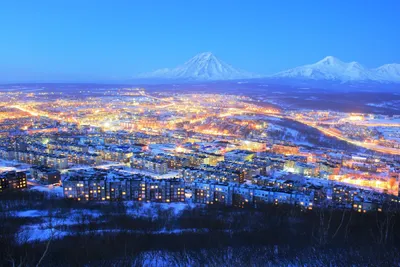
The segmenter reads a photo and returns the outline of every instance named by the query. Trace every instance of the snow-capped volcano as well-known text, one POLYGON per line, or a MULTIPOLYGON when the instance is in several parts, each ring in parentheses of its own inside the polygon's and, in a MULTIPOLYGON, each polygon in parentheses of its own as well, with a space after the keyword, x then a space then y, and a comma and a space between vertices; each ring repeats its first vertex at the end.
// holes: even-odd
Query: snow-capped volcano
POLYGON ((271 77, 278 78, 287 78, 302 79, 321 80, 344 81, 358 81, 375 80, 379 80, 379 75, 367 69, 357 62, 353 62, 347 63, 340 60, 332 56, 329 56, 313 64, 306 65, 287 70, 276 74, 271 77))
POLYGON ((149 79, 159 79, 182 80, 230 80, 237 79, 256 78, 260 76, 244 71, 235 68, 219 59, 210 52, 205 52, 197 55, 178 67, 170 69, 160 69, 153 72, 138 75, 136 78, 149 79))

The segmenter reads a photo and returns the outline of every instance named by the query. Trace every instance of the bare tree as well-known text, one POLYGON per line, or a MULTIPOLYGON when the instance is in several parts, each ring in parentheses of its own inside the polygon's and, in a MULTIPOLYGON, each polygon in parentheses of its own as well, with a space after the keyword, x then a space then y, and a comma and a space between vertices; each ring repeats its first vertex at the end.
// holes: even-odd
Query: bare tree
POLYGON ((48 216, 47 214, 46 222, 44 226, 45 229, 49 229, 50 231, 50 235, 46 243, 45 249, 36 265, 36 267, 39 267, 42 263, 44 259, 47 255, 48 254, 51 243, 52 242, 54 237, 55 237, 54 212, 52 208, 51 207, 48 211, 48 216))
POLYGON ((345 233, 344 238, 346 242, 347 242, 349 234, 349 227, 351 223, 353 215, 354 212, 350 211, 350 215, 345 228, 345 233))
POLYGON ((396 208, 393 204, 389 203, 386 208, 382 211, 380 212, 376 212, 376 216, 375 217, 376 219, 377 233, 375 236, 375 240, 377 244, 382 245, 387 245, 390 238, 391 238, 393 230, 395 223, 395 216, 397 212, 396 208))
POLYGON ((343 225, 346 216, 346 212, 344 209, 340 211, 342 214, 341 219, 337 226, 332 225, 332 220, 335 215, 335 211, 333 207, 325 208, 320 208, 315 210, 317 217, 318 225, 312 230, 312 235, 314 239, 318 245, 323 246, 327 244, 336 237, 343 225), (331 231, 333 227, 335 227, 334 231, 331 231))
POLYGON ((20 256, 19 259, 19 260, 18 264, 14 258, 11 253, 9 253, 8 260, 10 263, 12 267, 21 267, 26 265, 27 257, 28 259, 27 255, 27 251, 24 256, 25 257, 20 256))

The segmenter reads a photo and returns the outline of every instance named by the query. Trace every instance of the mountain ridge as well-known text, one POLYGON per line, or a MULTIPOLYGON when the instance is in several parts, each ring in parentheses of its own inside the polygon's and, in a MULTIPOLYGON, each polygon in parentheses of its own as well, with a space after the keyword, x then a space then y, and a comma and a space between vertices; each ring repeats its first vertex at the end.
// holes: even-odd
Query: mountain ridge
POLYGON ((212 52, 204 52, 196 55, 188 60, 184 63, 174 68, 163 68, 150 72, 140 74, 133 77, 132 80, 165 81, 169 82, 174 81, 188 82, 195 81, 216 81, 239 80, 246 80, 262 78, 273 79, 283 79, 305 81, 347 82, 354 83, 358 82, 395 83, 400 83, 400 64, 394 63, 386 64, 376 68, 367 68, 358 62, 354 61, 349 62, 345 62, 333 56, 327 56, 317 62, 296 67, 270 75, 261 75, 248 72, 234 67, 218 58, 212 52))
POLYGON ((300 66, 276 73, 270 76, 272 78, 276 78, 280 79, 284 78, 288 79, 311 80, 325 80, 329 81, 352 82, 368 81, 381 82, 400 82, 400 64, 392 63, 394 64, 386 64, 376 68, 367 68, 355 61, 349 62, 344 62, 339 59, 332 56, 328 56, 323 59, 315 63, 300 66))
POLYGON ((262 77, 262 76, 238 69, 217 58, 212 52, 204 52, 194 56, 183 64, 173 68, 164 68, 153 71, 154 72, 143 73, 136 76, 133 78, 140 79, 157 79, 180 80, 210 81, 219 80, 224 80, 247 79, 262 77))

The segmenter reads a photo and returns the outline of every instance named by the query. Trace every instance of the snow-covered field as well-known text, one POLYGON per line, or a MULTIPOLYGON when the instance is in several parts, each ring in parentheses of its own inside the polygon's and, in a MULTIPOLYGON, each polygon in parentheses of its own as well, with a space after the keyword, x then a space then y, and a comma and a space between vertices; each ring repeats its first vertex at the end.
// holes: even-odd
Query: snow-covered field
POLYGON ((140 218, 140 217, 155 218, 157 217, 157 209, 164 210, 170 210, 176 216, 177 216, 182 213, 185 209, 190 209, 196 206, 192 203, 142 203, 142 204, 139 208, 135 208, 135 202, 126 202, 125 204, 127 208, 127 214, 133 217, 140 218))
MULTIPOLYGON (((267 134, 270 134, 274 132, 279 132, 281 136, 281 139, 284 140, 292 142, 293 144, 305 146, 315 146, 311 143, 306 141, 306 136, 298 131, 290 128, 281 126, 273 123, 269 123, 267 130, 267 134)), ((276 121, 282 120, 278 118, 274 118, 272 119, 276 119, 276 121)))
POLYGON ((399 109, 400 109, 400 101, 396 100, 394 101, 387 101, 376 103, 369 103, 367 104, 368 106, 384 108, 399 109))
MULTIPOLYGON (((66 209, 44 210, 32 209, 20 211, 10 211, 9 214, 14 217, 29 219, 26 224, 20 227, 17 237, 17 241, 22 244, 27 242, 44 241, 51 239, 60 239, 66 236, 75 234, 74 228, 79 227, 87 227, 92 224, 99 224, 104 223, 106 226, 111 216, 119 216, 124 215, 136 219, 146 219, 152 221, 157 220, 160 213, 165 214, 169 214, 173 217, 180 216, 185 209, 189 210, 195 207, 195 204, 185 203, 147 203, 125 202, 121 204, 125 207, 122 211, 106 211, 108 203, 103 203, 105 210, 84 208, 82 209, 66 209)), ((184 232, 201 231, 194 229, 168 229, 162 228, 152 231, 154 234, 174 234, 184 232)), ((85 231, 85 234, 94 234, 99 235, 109 232, 117 232, 121 230, 114 227, 99 227, 101 228, 92 229, 85 231)), ((139 229, 130 229, 129 232, 144 233, 139 229)))
POLYGON ((301 134, 297 131, 293 129, 281 126, 274 124, 269 124, 268 127, 267 131, 269 132, 273 131, 277 131, 285 133, 284 134, 284 139, 285 137, 285 136, 290 139, 291 138, 296 139, 298 135, 300 135, 301 134))
POLYGON ((94 220, 98 222, 98 218, 103 214, 96 210, 80 209, 82 210, 73 210, 64 213, 59 210, 51 211, 53 210, 29 210, 16 212, 13 216, 23 218, 35 218, 34 223, 27 224, 21 227, 17 237, 18 242, 22 243, 26 242, 43 241, 53 238, 58 239, 73 234, 71 231, 63 230, 69 226, 87 224, 94 220))
POLYGON ((15 161, 11 161, 0 159, 0 171, 10 171, 14 170, 18 171, 23 170, 28 170, 31 166, 31 165, 15 161))
POLYGON ((50 195, 54 195, 58 197, 63 197, 63 187, 50 185, 36 185, 31 187, 30 186, 29 190, 39 191, 42 192, 46 192, 50 194, 50 195))
POLYGON ((382 133, 385 139, 388 140, 392 140, 397 142, 400 143, 400 127, 377 127, 377 130, 381 133, 382 133))

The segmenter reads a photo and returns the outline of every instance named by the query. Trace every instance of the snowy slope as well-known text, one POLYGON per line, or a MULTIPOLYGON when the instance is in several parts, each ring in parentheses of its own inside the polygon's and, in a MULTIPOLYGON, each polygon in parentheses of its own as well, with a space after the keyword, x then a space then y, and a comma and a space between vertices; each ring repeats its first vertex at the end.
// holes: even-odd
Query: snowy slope
POLYGON ((390 64, 374 69, 370 69, 366 68, 357 62, 352 62, 346 63, 332 56, 329 56, 315 63, 302 66, 283 71, 273 75, 270 77, 279 78, 288 78, 310 80, 325 80, 345 82, 352 81, 366 81, 389 82, 400 82, 400 71, 399 64, 390 64))
POLYGON ((376 78, 375 75, 365 68, 359 63, 355 62, 346 63, 332 56, 328 56, 321 60, 316 63, 302 66, 287 70, 273 75, 273 77, 282 78, 295 78, 302 79, 325 80, 351 81, 358 80, 373 80, 376 78))
POLYGON ((195 56, 182 65, 171 69, 166 68, 157 70, 153 72, 141 74, 134 78, 157 79, 201 80, 227 80, 251 78, 256 78, 260 76, 248 72, 237 69, 226 63, 220 60, 210 52, 204 52, 206 53, 201 53, 195 56))
POLYGON ((380 76, 382 80, 394 82, 399 82, 400 80, 400 64, 392 63, 394 64, 386 64, 378 68, 374 69, 375 73, 380 76))

